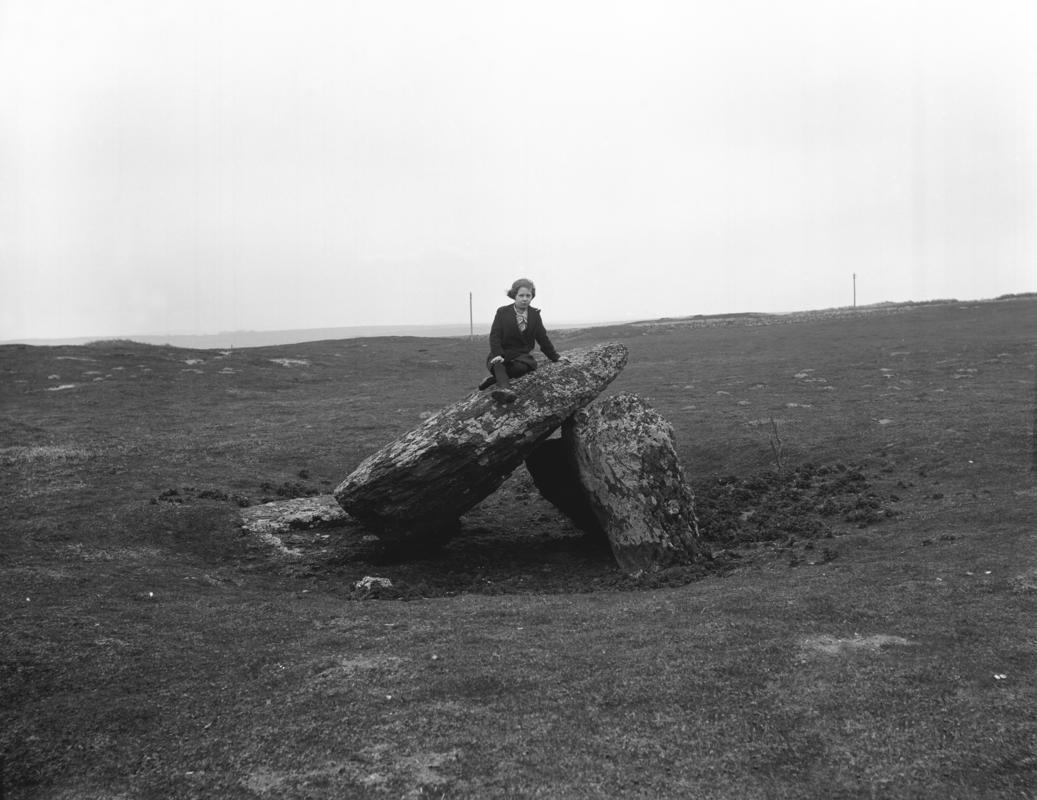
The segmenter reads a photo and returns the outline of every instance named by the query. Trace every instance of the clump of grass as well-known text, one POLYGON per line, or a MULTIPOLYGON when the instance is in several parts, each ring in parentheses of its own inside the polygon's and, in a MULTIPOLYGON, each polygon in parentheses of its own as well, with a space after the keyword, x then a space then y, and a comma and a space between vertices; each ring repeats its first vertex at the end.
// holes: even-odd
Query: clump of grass
POLYGON ((776 468, 779 472, 783 471, 786 464, 786 458, 784 444, 780 436, 777 423, 773 417, 770 418, 771 433, 769 437, 769 442, 774 459, 776 468))
POLYGON ((173 504, 181 504, 195 500, 211 500, 223 502, 231 502, 242 508, 251 506, 251 500, 246 496, 236 493, 232 493, 216 487, 205 488, 200 490, 193 487, 183 487, 182 489, 171 488, 164 491, 150 501, 152 505, 162 502, 173 504))
POLYGON ((261 502, 269 502, 277 498, 290 499, 315 496, 321 493, 315 488, 302 483, 286 481, 277 486, 269 482, 263 482, 260 486, 261 490, 267 493, 273 493, 275 497, 265 497, 261 502))

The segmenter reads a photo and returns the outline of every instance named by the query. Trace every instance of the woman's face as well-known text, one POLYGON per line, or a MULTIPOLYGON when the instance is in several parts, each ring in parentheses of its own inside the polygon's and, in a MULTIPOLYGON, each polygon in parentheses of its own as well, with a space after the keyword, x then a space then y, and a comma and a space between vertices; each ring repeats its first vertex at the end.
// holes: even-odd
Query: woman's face
POLYGON ((528 308, 533 298, 532 291, 527 287, 520 287, 517 292, 515 299, 515 305, 520 310, 524 310, 528 308))

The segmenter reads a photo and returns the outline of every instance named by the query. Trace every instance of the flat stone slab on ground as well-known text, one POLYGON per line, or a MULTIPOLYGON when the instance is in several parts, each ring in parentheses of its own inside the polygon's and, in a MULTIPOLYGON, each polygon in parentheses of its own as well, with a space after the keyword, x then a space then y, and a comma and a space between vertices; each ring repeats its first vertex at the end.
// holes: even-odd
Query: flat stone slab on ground
POLYGON ((241 510, 240 515, 243 530, 250 533, 279 535, 295 530, 345 526, 350 518, 333 495, 319 495, 314 497, 297 498, 251 506, 241 510))
POLYGON ((385 554, 384 542, 364 525, 346 513, 331 494, 310 497, 281 500, 241 509, 239 513, 240 526, 243 532, 250 536, 259 549, 273 556, 272 562, 297 564, 322 562, 329 559, 344 560, 365 560, 385 554))

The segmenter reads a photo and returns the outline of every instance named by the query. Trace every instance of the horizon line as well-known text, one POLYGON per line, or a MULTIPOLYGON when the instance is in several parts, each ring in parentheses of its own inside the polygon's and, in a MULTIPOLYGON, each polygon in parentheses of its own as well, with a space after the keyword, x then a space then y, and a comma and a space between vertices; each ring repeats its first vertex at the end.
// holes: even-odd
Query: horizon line
MULTIPOLYGON (((138 341, 143 344, 172 344, 154 340, 209 340, 239 336, 246 336, 267 338, 289 335, 295 340, 242 346, 272 346, 278 344, 292 344, 315 340, 294 338, 312 332, 351 331, 352 336, 337 336, 331 338, 374 338, 382 336, 413 335, 405 333, 391 333, 387 331, 426 331, 421 338, 450 338, 486 334, 492 324, 488 321, 475 323, 429 323, 381 324, 346 326, 324 326, 308 328, 248 329, 225 330, 214 333, 156 333, 39 337, 27 337, 0 341, 0 346, 15 345, 42 346, 70 346, 108 341, 138 341), (429 330, 450 331, 450 333, 430 334, 429 330)), ((602 327, 612 325, 629 325, 697 319, 757 316, 784 316, 789 314, 871 309, 882 307, 926 305, 967 302, 987 302, 1036 297, 1037 292, 1021 292, 1001 295, 996 297, 971 299, 943 298, 924 300, 881 301, 874 303, 772 312, 742 311, 691 314, 675 316, 597 321, 566 321, 551 325, 550 331, 564 331, 590 327, 602 327)))

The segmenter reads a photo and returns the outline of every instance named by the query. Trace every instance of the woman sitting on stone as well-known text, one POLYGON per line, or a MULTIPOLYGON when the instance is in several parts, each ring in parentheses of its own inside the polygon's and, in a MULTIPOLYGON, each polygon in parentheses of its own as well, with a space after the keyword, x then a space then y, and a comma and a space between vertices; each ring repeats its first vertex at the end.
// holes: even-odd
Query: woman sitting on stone
POLYGON ((484 390, 496 385, 492 395, 499 403, 515 402, 516 396, 510 385, 510 379, 517 378, 537 369, 537 362, 532 353, 536 344, 553 363, 561 358, 549 338, 541 317, 540 311, 529 304, 535 296, 535 284, 527 279, 521 278, 514 282, 507 295, 514 300, 513 304, 498 308, 489 334, 490 352, 485 363, 492 374, 480 384, 479 389, 484 390))

